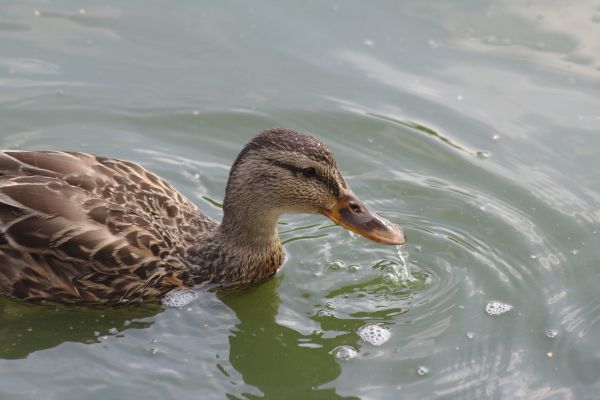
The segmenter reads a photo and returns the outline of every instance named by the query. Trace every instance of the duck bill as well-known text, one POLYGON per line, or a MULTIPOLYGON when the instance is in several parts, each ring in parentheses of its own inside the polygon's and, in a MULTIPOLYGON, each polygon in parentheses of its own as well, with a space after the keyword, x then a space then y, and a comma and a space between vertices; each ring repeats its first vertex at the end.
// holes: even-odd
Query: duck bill
POLYGON ((374 213, 350 191, 341 194, 340 198, 334 206, 330 209, 322 209, 320 213, 346 229, 378 243, 386 244, 401 245, 405 243, 405 236, 402 230, 396 225, 374 213))

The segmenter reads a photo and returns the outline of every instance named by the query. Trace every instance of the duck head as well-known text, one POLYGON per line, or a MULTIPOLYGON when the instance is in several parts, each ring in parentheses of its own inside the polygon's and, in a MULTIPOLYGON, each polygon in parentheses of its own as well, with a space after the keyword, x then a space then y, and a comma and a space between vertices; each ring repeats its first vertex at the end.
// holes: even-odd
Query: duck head
POLYGON ((288 129, 274 128, 263 132, 254 137, 242 150, 232 166, 224 200, 224 225, 241 225, 244 219, 254 225, 272 225, 283 213, 320 213, 345 228, 378 243, 389 244, 405 244, 405 237, 400 227, 379 216, 368 208, 352 191, 344 179, 338 168, 334 157, 321 141, 310 135, 288 129), (241 215, 243 209, 246 219, 241 215))

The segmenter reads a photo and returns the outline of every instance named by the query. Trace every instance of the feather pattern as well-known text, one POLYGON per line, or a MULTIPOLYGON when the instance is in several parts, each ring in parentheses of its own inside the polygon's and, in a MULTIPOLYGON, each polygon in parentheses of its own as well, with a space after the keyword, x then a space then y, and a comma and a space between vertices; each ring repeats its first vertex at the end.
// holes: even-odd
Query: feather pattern
POLYGON ((0 156, 0 291, 21 298, 37 300, 120 300, 159 297, 173 288, 190 286, 193 282, 185 264, 185 249, 195 243, 202 233, 215 228, 217 224, 201 214, 194 205, 163 180, 134 163, 80 153, 52 152, 4 151, 0 156))

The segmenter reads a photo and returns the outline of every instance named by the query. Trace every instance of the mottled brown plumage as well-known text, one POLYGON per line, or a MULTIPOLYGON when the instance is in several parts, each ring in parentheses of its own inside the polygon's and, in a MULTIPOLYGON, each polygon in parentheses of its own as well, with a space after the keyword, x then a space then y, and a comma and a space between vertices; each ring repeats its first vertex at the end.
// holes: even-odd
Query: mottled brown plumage
POLYGON ((263 280, 277 271, 284 255, 277 231, 277 220, 282 213, 330 211, 348 189, 330 152, 314 137, 286 129, 272 129, 258 135, 244 147, 231 169, 224 202, 224 216, 221 226, 201 214, 197 207, 160 178, 134 163, 80 153, 13 151, 0 152, 0 293, 24 299, 58 301, 118 301, 161 297, 172 289, 192 286, 204 282, 231 284, 248 283, 263 280))

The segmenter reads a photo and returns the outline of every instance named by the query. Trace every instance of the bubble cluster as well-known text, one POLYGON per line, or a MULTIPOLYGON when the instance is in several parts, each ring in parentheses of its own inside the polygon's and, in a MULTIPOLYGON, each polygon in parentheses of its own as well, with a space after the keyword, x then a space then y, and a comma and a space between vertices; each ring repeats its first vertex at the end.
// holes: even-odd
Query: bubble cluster
POLYGON ((350 346, 345 345, 341 345, 333 349, 333 350, 329 353, 334 355, 338 360, 346 361, 354 358, 357 354, 357 350, 350 346))
POLYGON ((366 342, 376 346, 379 346, 386 342, 390 339, 391 335, 389 330, 379 325, 375 324, 371 324, 361 327, 357 332, 361 339, 366 342))
POLYGON ((193 291, 189 289, 177 289, 169 292, 162 300, 162 304, 166 307, 170 307, 177 308, 182 307, 190 303, 197 298, 197 294, 193 291))
POLYGON ((511 310, 512 310, 513 306, 509 304, 500 302, 493 301, 486 304, 485 311, 486 313, 491 316, 498 316, 506 313, 511 310))

